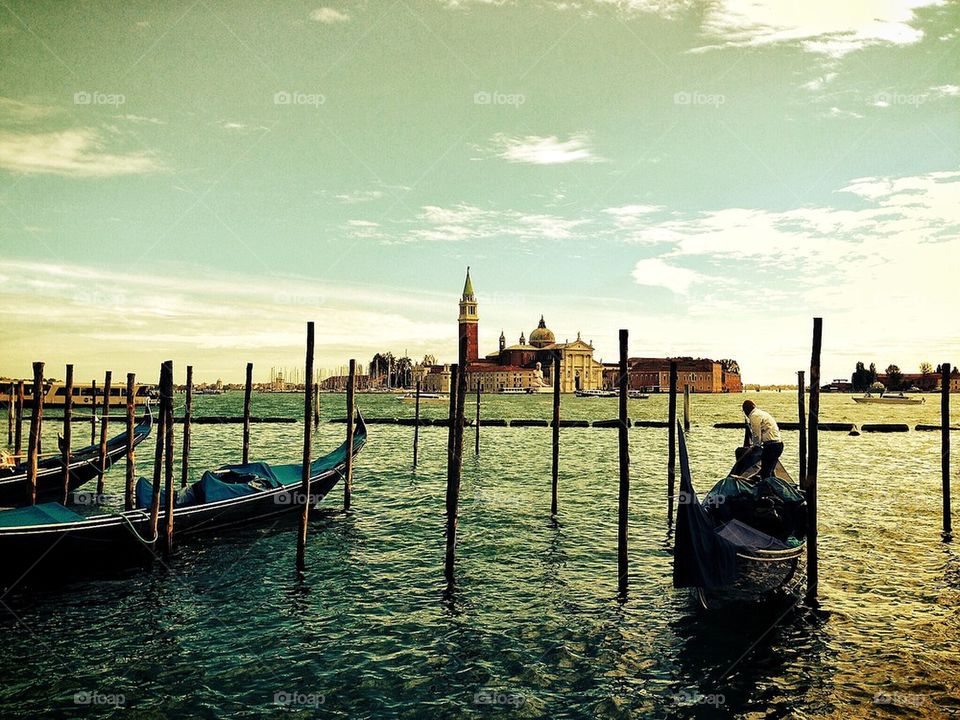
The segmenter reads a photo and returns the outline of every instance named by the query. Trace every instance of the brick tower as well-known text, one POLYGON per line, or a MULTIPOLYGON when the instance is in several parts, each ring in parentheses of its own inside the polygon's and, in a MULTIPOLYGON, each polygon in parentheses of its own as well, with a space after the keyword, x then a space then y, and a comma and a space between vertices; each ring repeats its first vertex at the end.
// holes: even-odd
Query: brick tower
POLYGON ((478 340, 478 325, 477 304, 468 266, 462 297, 459 304, 459 316, 458 320, 459 328, 458 338, 467 337, 467 343, 465 363, 475 362, 479 358, 478 340))

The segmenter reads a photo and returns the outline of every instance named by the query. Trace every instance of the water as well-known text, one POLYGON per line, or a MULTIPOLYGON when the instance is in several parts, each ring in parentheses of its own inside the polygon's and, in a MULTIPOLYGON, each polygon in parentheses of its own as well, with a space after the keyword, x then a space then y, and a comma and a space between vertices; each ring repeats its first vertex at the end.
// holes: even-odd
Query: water
MULTIPOLYGON (((467 429, 456 593, 445 598, 442 576, 446 431, 421 427, 421 468, 410 471, 412 427, 374 425, 356 469, 352 514, 338 513, 339 485, 311 524, 306 575, 295 573, 295 520, 182 545, 169 566, 55 589, 18 588, 1 599, 0 718, 103 716, 263 718, 289 712, 294 717, 772 717, 958 716, 960 564, 955 546, 940 542, 939 433, 820 434, 821 608, 816 612, 779 604, 732 616, 700 613, 686 594, 670 588, 671 559, 665 545, 665 429, 633 429, 629 597, 622 603, 616 598, 617 432, 609 429, 562 429, 559 527, 549 523, 550 430, 546 428, 483 428, 481 457, 472 456, 473 429, 467 429)), ((692 396, 694 426, 688 438, 694 478, 701 493, 728 470, 740 432, 711 428, 719 420, 737 420, 739 401, 748 396, 785 421, 796 419, 796 397, 788 392, 725 396, 692 396)), ((938 423, 939 404, 933 396, 921 407, 856 406, 847 395, 822 397, 823 421, 938 423)), ((239 456, 241 426, 196 425, 192 466, 198 470, 239 456)), ((300 456, 300 425, 253 425, 252 457, 295 462, 300 456)), ((549 418, 550 397, 484 397, 485 416, 549 418)), ((595 419, 615 416, 616 400, 564 398, 563 417, 595 419)), ((254 414, 298 416, 303 402, 297 395, 254 395, 254 414)), ((358 402, 368 416, 409 416, 413 408, 392 397, 359 395, 358 402)), ((243 393, 196 398, 196 414, 239 414, 243 393)), ((630 402, 632 418, 663 419, 666 397, 630 402)), ((325 422, 316 435, 317 454, 342 440, 344 425, 325 422)), ((343 396, 323 395, 323 417, 343 416, 343 396)), ((796 469, 796 433, 785 432, 785 466, 796 469)), ((121 468, 108 474, 107 490, 120 491, 121 468)), ((146 472, 152 450, 140 452, 140 472, 146 472)), ((54 448, 55 422, 49 423, 44 439, 54 448)), ((424 415, 443 416, 444 406, 428 406, 424 415)))

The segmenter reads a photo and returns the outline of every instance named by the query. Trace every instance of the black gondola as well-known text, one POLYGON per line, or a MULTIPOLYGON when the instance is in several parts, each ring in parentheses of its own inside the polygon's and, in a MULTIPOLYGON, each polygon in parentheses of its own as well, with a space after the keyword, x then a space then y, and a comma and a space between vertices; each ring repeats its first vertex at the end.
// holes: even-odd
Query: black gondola
MULTIPOLYGON (((151 482, 141 478, 137 488, 137 510, 85 517, 58 503, 48 503, 0 512, 0 557, 4 558, 0 572, 4 585, 17 581, 28 574, 34 577, 65 577, 103 569, 112 570, 149 564, 154 557, 155 538, 150 523, 151 482)), ((174 525, 176 538, 187 537, 269 518, 301 508, 301 464, 271 465, 260 461, 243 465, 226 465, 207 473, 175 496, 174 525)), ((345 470, 347 449, 345 441, 339 448, 311 462, 310 502, 319 502, 339 481, 345 470)), ((353 450, 356 456, 365 445, 367 432, 363 418, 358 414, 353 450)))
POLYGON ((806 537, 806 505, 802 494, 780 463, 770 478, 759 478, 760 447, 745 448, 727 477, 719 482, 700 501, 693 487, 683 429, 678 429, 681 479, 678 503, 674 557, 673 581, 676 588, 693 588, 704 607, 710 608, 737 602, 756 602, 792 582, 805 551, 806 537))
MULTIPOLYGON (((64 464, 60 455, 39 459, 37 474, 37 503, 58 500, 63 497, 64 464)), ((26 461, 13 466, 0 468, 0 507, 18 507, 29 503, 26 475, 27 471, 26 461)), ((72 491, 101 475, 98 443, 71 452, 71 459, 68 490, 72 491)), ((126 454, 127 433, 124 431, 107 441, 106 471, 126 454)), ((148 408, 147 414, 134 429, 134 443, 135 447, 149 436, 152 424, 152 416, 148 408)))

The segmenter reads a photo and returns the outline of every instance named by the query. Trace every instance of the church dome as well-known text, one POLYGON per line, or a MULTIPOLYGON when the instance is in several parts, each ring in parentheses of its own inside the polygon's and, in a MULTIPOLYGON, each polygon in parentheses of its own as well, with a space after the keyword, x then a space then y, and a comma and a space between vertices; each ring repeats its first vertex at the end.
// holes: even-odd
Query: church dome
POLYGON ((535 347, 541 348, 556 342, 554 333, 546 327, 543 316, 541 316, 538 326, 535 330, 531 332, 529 339, 529 344, 535 347))

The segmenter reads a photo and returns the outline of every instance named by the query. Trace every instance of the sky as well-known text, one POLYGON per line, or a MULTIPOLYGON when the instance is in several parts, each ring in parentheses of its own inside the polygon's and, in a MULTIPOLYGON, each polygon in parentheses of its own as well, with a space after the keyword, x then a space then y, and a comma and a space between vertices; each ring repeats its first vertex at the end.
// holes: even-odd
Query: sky
POLYGON ((457 302, 469 264, 479 300, 481 352, 494 351, 502 329, 512 343, 544 317, 558 338, 592 340, 598 360, 616 361, 618 329, 628 328, 633 356, 686 355, 738 359, 747 383, 787 383, 809 365, 812 317, 824 317, 823 377, 848 377, 857 359, 916 372, 921 361, 960 363, 960 121, 960 4, 946 1, 610 0, 378 0, 374 2, 55 2, 2 0, 0 21, 0 375, 28 377, 32 360, 45 360, 49 377, 74 362, 78 379, 133 371, 152 378, 163 359, 194 366, 197 381, 241 381, 247 361, 255 362, 255 380, 302 363, 306 321, 316 321, 318 366, 331 369, 380 350, 455 359, 457 302))

